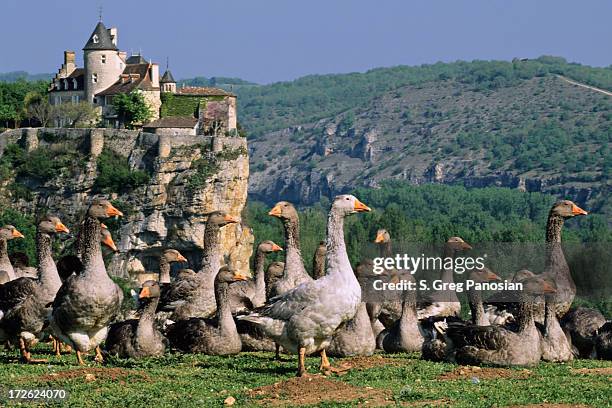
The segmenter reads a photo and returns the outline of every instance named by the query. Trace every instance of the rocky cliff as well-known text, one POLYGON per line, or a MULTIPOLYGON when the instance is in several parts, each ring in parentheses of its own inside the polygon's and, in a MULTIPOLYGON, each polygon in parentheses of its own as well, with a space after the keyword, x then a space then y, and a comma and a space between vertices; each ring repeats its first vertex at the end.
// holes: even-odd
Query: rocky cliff
POLYGON ((549 193, 574 199, 581 203, 589 202, 589 208, 603 205, 610 189, 608 178, 612 164, 612 158, 609 147, 609 130, 612 123, 612 101, 609 96, 570 84, 557 77, 546 76, 516 81, 512 86, 482 89, 460 81, 442 80, 411 86, 406 86, 387 92, 364 105, 324 119, 264 134, 249 142, 252 170, 249 193, 253 198, 271 203, 281 198, 306 205, 357 187, 375 187, 385 180, 404 180, 412 184, 434 183, 461 184, 474 187, 499 186, 549 193))
MULTIPOLYGON (((109 272, 121 277, 136 276, 144 272, 158 272, 158 255, 166 248, 176 248, 188 258, 190 268, 197 270, 200 266, 200 252, 203 246, 203 231, 207 213, 217 210, 223 210, 239 218, 246 202, 249 168, 246 139, 238 137, 164 136, 136 131, 101 129, 18 129, 0 134, 0 153, 23 150, 26 160, 39 160, 34 169, 25 164, 3 173, 0 199, 3 206, 9 206, 23 213, 34 215, 46 211, 59 214, 68 226, 75 230, 91 197, 104 192, 126 216, 120 220, 108 222, 120 251, 109 260, 109 272), (116 160, 118 165, 126 160, 129 169, 146 175, 140 183, 130 188, 119 188, 117 192, 101 188, 98 182, 98 158, 103 154, 116 160)), ((249 229, 238 224, 222 228, 222 247, 224 255, 241 270, 247 273, 253 238, 249 229)))

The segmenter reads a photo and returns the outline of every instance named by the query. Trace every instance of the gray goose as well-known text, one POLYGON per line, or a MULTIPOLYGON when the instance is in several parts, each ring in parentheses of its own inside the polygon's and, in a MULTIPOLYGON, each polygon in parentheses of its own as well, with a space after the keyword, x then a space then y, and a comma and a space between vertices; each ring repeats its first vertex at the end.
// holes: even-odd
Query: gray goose
MULTIPOLYGON (((373 332, 365 302, 361 302, 353 319, 349 320, 346 324, 337 331, 326 350, 328 355, 334 357, 369 356, 373 354, 376 348, 376 338, 373 332)), ((366 278, 369 271, 365 265, 360 264, 355 268, 355 272, 358 279, 366 278)))
POLYGON ((326 250, 327 252, 325 241, 320 241, 315 251, 313 258, 313 262, 312 271, 314 279, 318 279, 325 275, 325 264, 326 250))
POLYGON ((77 362, 83 366, 82 353, 86 353, 93 349, 96 349, 96 361, 103 362, 103 357, 98 345, 106 339, 109 324, 116 318, 120 311, 123 295, 121 288, 111 280, 107 273, 102 256, 100 241, 100 219, 124 215, 107 200, 101 199, 94 199, 88 210, 81 232, 83 236, 83 246, 82 257, 83 269, 81 273, 70 276, 61 287, 53 303, 53 310, 50 321, 50 328, 54 337, 76 349, 77 362))
POLYGON ((159 275, 158 282, 161 284, 165 284, 170 283, 171 279, 170 280, 171 263, 188 263, 187 259, 176 249, 165 249, 159 259, 159 275))
MULTIPOLYGON (((576 294, 576 288, 561 246, 562 230, 565 220, 588 213, 569 200, 563 200, 557 202, 552 206, 547 219, 545 240, 546 244, 545 257, 545 268, 541 275, 548 278, 555 283, 558 292, 549 298, 554 304, 555 311, 558 318, 562 318, 567 313, 576 294)), ((515 302, 502 303, 497 297, 485 304, 490 320, 494 320, 501 314, 510 315, 509 320, 513 320, 511 316, 515 314, 517 306, 515 302)), ((537 322, 544 323, 544 317, 545 311, 544 302, 538 302, 534 317, 537 322)))
POLYGON ((327 229, 327 238, 326 275, 318 280, 309 280, 282 295, 274 297, 262 308, 249 315, 237 317, 258 324, 265 333, 288 351, 298 353, 298 376, 306 375, 305 356, 315 352, 321 352, 321 370, 326 373, 332 371, 325 349, 340 326, 354 317, 361 302, 361 288, 350 264, 344 239, 344 219, 347 215, 371 210, 352 195, 340 195, 335 198, 328 216, 327 229))
POLYGON ((594 357, 603 360, 612 360, 612 322, 608 320, 608 322, 598 329, 595 338, 595 350, 594 357))
POLYGON ((28 278, 19 278, 3 285, 0 295, 3 300, 4 315, 0 323, 0 342, 9 341, 13 344, 19 344, 22 360, 28 363, 42 361, 33 359, 29 350, 32 345, 36 343, 41 335, 50 311, 49 306, 61 285, 61 281, 52 257, 52 235, 63 232, 70 232, 56 216, 45 216, 38 224, 37 228, 36 241, 38 264, 39 280, 32 280, 28 278))
POLYGON ((140 319, 133 319, 111 325, 105 343, 105 352, 109 355, 124 358, 139 358, 163 355, 166 347, 167 340, 154 325, 155 321, 155 312, 160 295, 160 285, 152 279, 143 283, 142 289, 139 294, 139 305, 140 319))
POLYGON ((6 225, 0 228, 0 271, 5 271, 8 276, 8 280, 13 280, 17 277, 14 270, 13 266, 11 263, 8 253, 8 241, 17 238, 24 238, 23 234, 17 230, 14 226, 10 225, 6 225))
POLYGON ((204 247, 202 252, 201 269, 194 274, 184 274, 163 288, 158 311, 171 312, 170 319, 174 321, 187 319, 193 317, 209 317, 214 314, 216 307, 214 295, 214 283, 215 277, 221 266, 220 228, 231 223, 237 223, 239 220, 223 211, 216 211, 209 214, 206 221, 204 236, 204 247))
POLYGON ((225 265, 219 271, 215 279, 216 318, 212 320, 201 318, 193 318, 178 321, 170 326, 167 335, 171 346, 187 353, 201 353, 211 355, 225 355, 236 354, 241 351, 242 346, 231 311, 231 307, 227 297, 230 284, 249 279, 225 265))
POLYGON ((238 283, 231 285, 228 296, 231 304, 231 309, 233 313, 244 311, 263 306, 266 300, 265 272, 264 267, 266 255, 273 252, 282 251, 282 248, 270 240, 262 241, 258 246, 255 257, 255 270, 254 279, 238 283))
POLYGON ((595 341, 598 334, 598 329, 606 323, 606 320, 602 313, 594 309, 583 307, 578 307, 569 310, 561 320, 561 327, 570 334, 572 343, 576 350, 576 354, 582 358, 589 358, 594 354, 595 341))
POLYGON ((265 274, 266 297, 266 301, 271 298, 272 288, 276 282, 282 278, 284 274, 284 270, 285 266, 284 262, 280 261, 274 261, 269 264, 265 274))
POLYGON ((545 311, 544 324, 539 328, 541 332, 541 337, 540 342, 542 353, 541 359, 544 361, 557 362, 566 362, 574 360, 570 335, 564 332, 557 318, 553 300, 548 294, 545 298, 545 311))
POLYGON ((553 293, 557 290, 544 278, 537 276, 523 281, 523 291, 520 292, 519 297, 517 316, 517 330, 513 331, 505 327, 497 326, 454 325, 450 323, 446 333, 456 348, 455 357, 456 361, 461 364, 478 365, 483 364, 499 366, 518 365, 524 366, 537 365, 542 355, 539 331, 536 327, 533 314, 535 302, 535 297, 549 293, 553 293))
POLYGON ((303 263, 300 246, 299 217, 295 207, 291 203, 284 201, 279 201, 272 209, 269 213, 269 215, 279 218, 283 223, 285 238, 285 265, 284 276, 272 286, 271 291, 272 296, 281 295, 294 288, 301 283, 313 281, 307 273, 303 263))
MULTIPOLYGON (((417 306, 418 309, 417 314, 419 319, 422 319, 435 316, 459 316, 461 305, 455 291, 438 291, 424 296, 419 299, 417 306)), ((454 258, 459 251, 464 251, 473 248, 460 237, 450 237, 444 245, 443 258, 454 258)), ((454 273, 453 269, 448 269, 444 268, 441 273, 440 280, 444 283, 453 283, 453 277, 454 273)))

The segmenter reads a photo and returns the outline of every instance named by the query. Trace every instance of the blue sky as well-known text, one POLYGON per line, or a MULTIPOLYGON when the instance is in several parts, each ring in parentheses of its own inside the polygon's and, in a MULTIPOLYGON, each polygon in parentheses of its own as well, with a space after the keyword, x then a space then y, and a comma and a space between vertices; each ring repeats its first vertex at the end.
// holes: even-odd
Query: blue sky
POLYGON ((119 47, 129 52, 141 50, 146 57, 165 66, 166 56, 176 79, 199 75, 239 77, 261 83, 293 79, 304 75, 361 71, 376 67, 404 64, 413 65, 443 61, 482 59, 511 59, 515 57, 535 57, 544 54, 562 56, 569 60, 595 66, 612 65, 612 2, 605 0, 594 1, 538 0, 311 0, 303 1, 281 0, 64 0, 60 1, 2 0, 0 6, 2 21, 0 25, 0 72, 24 70, 34 73, 55 72, 61 63, 63 49, 73 49, 81 56, 81 50, 97 22, 99 5, 103 6, 103 20, 106 25, 119 27, 119 47))

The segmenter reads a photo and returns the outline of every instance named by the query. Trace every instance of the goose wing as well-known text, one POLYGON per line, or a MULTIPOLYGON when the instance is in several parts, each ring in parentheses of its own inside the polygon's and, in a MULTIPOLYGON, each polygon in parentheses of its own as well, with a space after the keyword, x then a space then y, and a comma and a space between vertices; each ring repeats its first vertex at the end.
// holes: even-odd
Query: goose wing
POLYGON ((275 296, 269 300, 269 303, 255 310, 256 315, 267 317, 277 320, 288 320, 295 315, 299 313, 310 305, 317 304, 318 296, 317 281, 312 281, 303 283, 295 288, 282 295, 275 296))
POLYGON ((191 275, 178 279, 172 283, 161 287, 161 295, 159 304, 156 311, 172 311, 191 298, 192 298, 200 284, 200 280, 197 275, 191 275))
POLYGON ((471 346, 481 349, 496 350, 509 347, 509 341, 506 329, 496 326, 458 325, 450 323, 446 332, 447 336, 452 339, 454 345, 458 347, 471 346))
POLYGON ((11 309, 17 306, 31 295, 35 293, 36 289, 36 281, 30 278, 23 277, 8 282, 0 286, 0 311, 6 312, 11 309))

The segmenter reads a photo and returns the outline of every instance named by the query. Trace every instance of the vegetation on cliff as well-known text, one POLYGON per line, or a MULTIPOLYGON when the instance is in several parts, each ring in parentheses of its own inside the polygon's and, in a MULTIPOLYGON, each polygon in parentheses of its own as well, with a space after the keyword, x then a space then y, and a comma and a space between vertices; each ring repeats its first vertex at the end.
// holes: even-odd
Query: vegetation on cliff
POLYGON ((105 148, 97 159, 97 177, 93 189, 95 191, 107 193, 125 193, 148 183, 150 179, 150 175, 146 172, 138 169, 132 170, 129 165, 128 158, 120 155, 109 149, 105 148))

